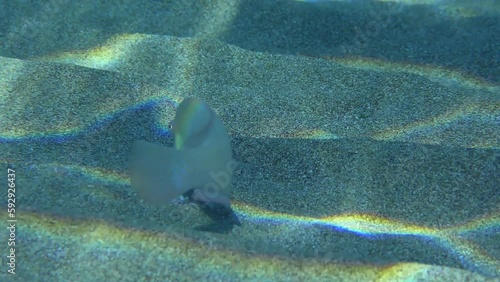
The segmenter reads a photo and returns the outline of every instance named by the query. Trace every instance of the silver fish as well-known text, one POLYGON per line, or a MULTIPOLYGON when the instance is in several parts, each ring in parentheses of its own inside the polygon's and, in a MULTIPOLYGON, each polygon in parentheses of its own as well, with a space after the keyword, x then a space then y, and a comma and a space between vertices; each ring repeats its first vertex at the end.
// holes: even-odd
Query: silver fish
POLYGON ((148 203, 158 205, 167 203, 182 195, 186 195, 191 200, 200 205, 207 214, 214 219, 222 217, 234 218, 235 216, 230 207, 230 201, 231 183, 234 171, 238 163, 233 159, 229 136, 222 122, 211 108, 204 102, 194 98, 187 98, 178 106, 174 120, 170 123, 170 128, 174 135, 174 148, 166 147, 144 141, 136 141, 133 145, 130 164, 131 184, 135 191, 148 203))

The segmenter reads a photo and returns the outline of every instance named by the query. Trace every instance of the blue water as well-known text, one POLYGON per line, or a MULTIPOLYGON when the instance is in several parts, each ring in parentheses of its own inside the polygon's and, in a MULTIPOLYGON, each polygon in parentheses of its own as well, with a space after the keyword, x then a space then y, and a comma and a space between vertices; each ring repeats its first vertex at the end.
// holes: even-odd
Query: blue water
MULTIPOLYGON (((455 273, 464 279, 500 276, 500 152, 500 26, 498 1, 335 1, 251 0, 113 1, 0 1, 0 161, 6 185, 1 193, 6 227, 0 238, 2 262, 1 281, 86 281, 90 279, 120 281, 334 281, 358 281, 383 277, 396 281, 415 279, 423 268, 431 280, 455 273), (159 207, 143 202, 130 185, 130 151, 136 139, 173 147, 175 133, 169 126, 180 103, 188 96, 205 101, 224 124, 231 140, 232 154, 239 165, 232 177, 231 208, 206 206, 193 199, 193 191, 159 207)), ((201 156, 186 160, 208 166, 214 162, 201 156)), ((158 173, 170 173, 159 160, 158 173)), ((192 112, 182 125, 189 131, 192 112)))

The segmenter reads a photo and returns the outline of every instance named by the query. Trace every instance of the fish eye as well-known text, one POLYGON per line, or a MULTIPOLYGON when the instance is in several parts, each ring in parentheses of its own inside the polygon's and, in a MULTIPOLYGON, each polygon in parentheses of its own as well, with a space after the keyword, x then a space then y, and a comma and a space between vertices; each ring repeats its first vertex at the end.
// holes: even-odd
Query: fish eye
POLYGON ((168 125, 169 130, 172 130, 173 127, 171 123, 168 125))

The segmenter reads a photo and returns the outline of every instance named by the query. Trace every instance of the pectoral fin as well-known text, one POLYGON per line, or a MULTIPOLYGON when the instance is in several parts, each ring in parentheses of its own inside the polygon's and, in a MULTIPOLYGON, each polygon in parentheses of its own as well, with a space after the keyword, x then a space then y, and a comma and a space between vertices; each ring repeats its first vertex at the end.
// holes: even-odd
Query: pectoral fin
POLYGON ((190 171, 190 167, 186 161, 184 152, 179 150, 158 145, 143 141, 136 141, 133 146, 131 155, 130 164, 131 185, 138 194, 147 202, 151 204, 158 205, 165 204, 192 189, 189 177, 190 171))

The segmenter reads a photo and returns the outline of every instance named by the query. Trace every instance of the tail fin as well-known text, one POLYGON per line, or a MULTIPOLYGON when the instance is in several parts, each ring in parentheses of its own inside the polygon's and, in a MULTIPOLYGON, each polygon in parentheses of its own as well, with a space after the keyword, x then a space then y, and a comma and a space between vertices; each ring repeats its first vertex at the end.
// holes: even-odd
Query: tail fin
POLYGON ((190 174, 190 167, 186 160, 183 151, 154 144, 143 141, 136 141, 133 146, 130 158, 130 166, 131 184, 134 189, 146 202, 156 205, 166 204, 177 197, 192 189, 189 176, 190 174))

